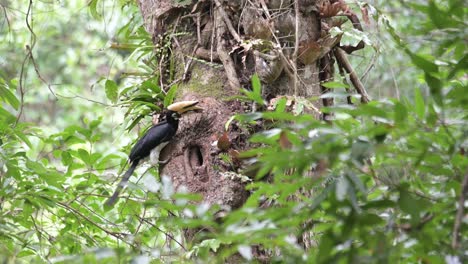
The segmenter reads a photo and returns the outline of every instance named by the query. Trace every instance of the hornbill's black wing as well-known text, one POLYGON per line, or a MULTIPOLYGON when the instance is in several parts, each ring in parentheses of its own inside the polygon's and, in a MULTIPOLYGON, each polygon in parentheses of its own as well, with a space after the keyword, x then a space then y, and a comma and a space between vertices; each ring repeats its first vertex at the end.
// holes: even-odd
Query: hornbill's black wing
POLYGON ((177 128, 168 123, 164 121, 150 128, 146 134, 137 142, 130 152, 129 159, 131 162, 145 158, 150 155, 151 150, 163 142, 169 141, 175 134, 177 128))
POLYGON ((112 206, 117 200, 118 196, 120 192, 124 187, 127 183, 132 174, 136 168, 140 160, 145 158, 150 155, 152 149, 153 149, 160 144, 168 141, 176 134, 177 126, 172 125, 164 121, 164 122, 159 123, 148 130, 148 131, 135 145, 132 149, 129 157, 130 163, 130 167, 127 171, 123 176, 121 181, 112 196, 106 201, 105 206, 112 206))

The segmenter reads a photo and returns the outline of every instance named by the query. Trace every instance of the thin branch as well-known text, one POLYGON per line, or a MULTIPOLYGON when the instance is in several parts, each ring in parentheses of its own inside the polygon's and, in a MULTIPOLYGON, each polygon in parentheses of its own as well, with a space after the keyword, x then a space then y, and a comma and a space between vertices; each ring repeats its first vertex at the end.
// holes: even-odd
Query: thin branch
POLYGON ((218 55, 224 67, 229 84, 232 89, 238 89, 241 87, 240 82, 235 69, 235 65, 230 56, 227 50, 225 49, 224 44, 223 35, 226 29, 226 25, 221 22, 222 18, 221 12, 218 12, 223 9, 218 9, 215 13, 216 40, 216 47, 218 55))
POLYGON ((138 226, 135 231, 134 234, 135 236, 139 233, 140 229, 141 228, 144 221, 140 220, 142 219, 144 219, 146 215, 147 211, 147 207, 145 206, 143 210, 143 213, 141 217, 139 215, 135 215, 139 218, 140 218, 140 219, 138 226))
POLYGON ((164 231, 157 226, 152 223, 146 219, 139 216, 137 216, 140 220, 148 224, 156 229, 168 237, 176 243, 185 251, 187 251, 187 249, 177 240, 170 234, 164 231))
POLYGON ((375 65, 378 55, 379 57, 380 52, 378 51, 376 51, 373 55, 370 61, 370 62, 367 67, 364 71, 365 72, 361 75, 360 80, 364 80, 367 76, 371 69, 373 69, 375 65))
POLYGON ((51 86, 42 76, 39 71, 39 68, 34 58, 32 51, 36 43, 36 35, 31 26, 28 19, 31 15, 31 24, 33 20, 32 13, 32 6, 33 2, 34 1, 30 0, 30 2, 26 16, 26 23, 27 27, 31 34, 31 46, 27 45, 26 46, 27 51, 28 49, 28 54, 34 66, 34 69, 39 79, 45 84, 46 84, 49 90, 54 96, 56 99, 57 97, 54 92, 51 88, 51 86))
MULTIPOLYGON (((362 32, 363 32, 363 28, 362 27, 359 19, 355 13, 351 11, 347 10, 349 11, 345 14, 347 18, 351 21, 354 28, 362 32)), ((344 50, 346 53, 350 54, 355 51, 358 50, 363 49, 365 46, 365 44, 363 40, 361 40, 355 47, 350 45, 348 45, 340 46, 340 48, 344 50)))
POLYGON ((399 101, 400 99, 400 95, 399 88, 395 75, 393 68, 394 67, 389 67, 392 75, 392 77, 394 84, 396 92, 396 97, 399 101))
MULTIPOLYGON (((343 83, 349 86, 346 76, 345 71, 343 67, 340 63, 336 64, 338 65, 339 72, 341 76, 343 79, 343 83)), ((350 94, 347 97, 347 102, 349 105, 353 105, 351 94, 351 92, 349 88, 345 88, 347 93, 350 94)))
MULTIPOLYGON (((297 73, 297 69, 296 64, 294 64, 287 58, 283 52, 283 48, 281 48, 281 43, 277 35, 276 34, 276 29, 272 27, 270 23, 267 23, 268 27, 272 35, 276 42, 276 46, 277 46, 275 50, 277 51, 280 59, 284 66, 284 69, 288 75, 291 79, 295 80, 299 79, 299 81, 305 85, 306 85, 298 75, 297 73)), ((268 20, 271 21, 272 17, 266 4, 264 0, 260 0, 260 4, 268 20)), ((298 36, 298 34, 295 35, 298 36)))
POLYGON ((297 64, 297 60, 299 48, 299 30, 300 32, 299 25, 299 0, 295 0, 294 4, 295 14, 295 43, 294 50, 292 58, 293 58, 294 72, 294 82, 293 80, 294 88, 294 95, 297 96, 298 92, 298 86, 297 88, 298 79, 297 64))
POLYGON ((8 28, 8 33, 11 33, 11 26, 10 21, 7 14, 5 6, 4 7, 1 3, 0 6, 2 8, 4 15, 8 28))
MULTIPOLYGON (((27 62, 32 54, 28 48, 28 51, 22 63, 20 73, 19 80, 20 102, 20 109, 18 113, 17 118, 15 122, 15 126, 17 125, 23 113, 24 107, 24 97, 25 93, 24 86, 24 81, 26 78, 26 74, 25 69, 27 62)), ((31 46, 34 47, 36 39, 36 36, 30 24, 29 23, 30 16, 32 12, 32 4, 33 4, 32 0, 30 0, 29 3, 26 15, 25 21, 29 31, 30 31, 31 35, 31 46)))
POLYGON ((104 228, 89 218, 81 213, 80 211, 72 207, 65 203, 61 202, 56 203, 65 209, 72 212, 74 216, 78 218, 78 216, 85 220, 91 224, 107 234, 112 236, 118 239, 123 241, 128 244, 131 245, 130 243, 126 242, 123 238, 123 236, 128 235, 130 235, 129 234, 111 231, 104 228))
POLYGON ((196 17, 197 31, 197 46, 201 46, 202 45, 201 36, 201 14, 202 13, 198 12, 196 17))
POLYGON ((45 84, 46 84, 50 92, 57 98, 57 97, 51 88, 50 84, 47 83, 40 73, 38 66, 34 58, 32 51, 36 43, 37 38, 32 26, 33 19, 32 14, 33 10, 32 7, 34 1, 30 0, 26 14, 25 21, 27 28, 31 35, 30 45, 26 45, 27 54, 24 59, 21 67, 19 80, 20 102, 20 109, 18 113, 17 118, 15 122, 15 126, 17 125, 23 113, 24 107, 24 94, 25 96, 24 82, 26 78, 26 74, 25 70, 27 63, 29 60, 33 63, 34 69, 39 79, 45 84))
POLYGON ((52 90, 51 86, 42 76, 39 71, 39 68, 36 62, 32 53, 32 48, 27 45, 26 44, 26 49, 27 49, 29 53, 29 57, 31 60, 34 66, 34 69, 39 79, 47 86, 49 90, 52 94, 57 100, 57 97, 53 90, 52 90))
POLYGON ((220 3, 219 0, 214 0, 215 3, 217 8, 218 13, 222 18, 229 31, 236 41, 240 43, 242 40, 238 34, 235 30, 229 18, 224 9, 220 3))
POLYGON ((36 35, 32 28, 32 27, 29 22, 29 19, 31 19, 31 23, 33 21, 32 14, 32 9, 33 1, 31 0, 29 2, 28 9, 27 11, 25 20, 27 27, 31 34, 31 49, 33 49, 36 43, 36 35))
POLYGON ((24 85, 24 81, 26 78, 26 74, 25 70, 27 62, 29 59, 30 53, 28 52, 24 59, 22 63, 20 72, 19 77, 19 86, 18 84, 20 95, 20 108, 17 115, 17 116, 14 127, 15 126, 16 126, 20 120, 22 116, 24 108, 24 98, 25 92, 24 85))
POLYGON ((334 54, 338 62, 346 71, 349 74, 350 80, 353 85, 357 91, 361 96, 361 102, 364 103, 368 103, 370 100, 368 95, 363 85, 346 56, 346 55, 345 51, 340 48, 336 47, 334 54))
POLYGON ((75 94, 74 96, 67 96, 59 94, 57 94, 57 97, 59 97, 67 99, 73 99, 77 98, 101 105, 110 107, 114 107, 116 105, 111 105, 98 101, 94 100, 78 95, 75 94))
POLYGON ((458 204, 458 208, 457 213, 455 219, 454 226, 452 234, 452 247, 453 249, 457 249, 459 247, 459 243, 460 231, 462 223, 464 212, 465 201, 468 193, 468 169, 465 174, 461 188, 460 198, 459 199, 458 204))

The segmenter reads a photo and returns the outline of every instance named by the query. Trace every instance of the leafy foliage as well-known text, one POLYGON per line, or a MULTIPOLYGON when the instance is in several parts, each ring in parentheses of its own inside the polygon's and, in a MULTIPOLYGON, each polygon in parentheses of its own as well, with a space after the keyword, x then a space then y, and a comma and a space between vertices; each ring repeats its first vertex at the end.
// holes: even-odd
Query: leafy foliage
MULTIPOLYGON (((338 104, 323 110, 337 118, 332 122, 321 122, 304 113, 285 112, 285 100, 278 102, 276 110, 236 116, 234 120, 248 126, 262 120, 269 127, 249 138, 258 147, 241 154, 253 158, 260 169, 247 187, 252 193, 245 205, 227 214, 220 223, 213 216, 221 208, 200 203, 201 197, 195 194, 175 193, 171 181, 153 169, 143 166, 127 188, 128 199, 122 199, 113 210, 106 211, 102 205, 113 189, 111 183, 125 165, 128 140, 120 130, 114 132, 116 122, 122 122, 127 130, 132 129, 148 115, 171 103, 178 87, 161 87, 157 67, 165 48, 155 50, 138 17, 137 8, 129 1, 121 1, 119 6, 129 17, 115 34, 116 41, 108 45, 102 31, 80 27, 87 19, 94 29, 100 27, 99 21, 114 21, 103 11, 116 6, 106 0, 74 1, 57 7, 41 3, 33 5, 35 22, 50 26, 49 30, 35 31, 37 45, 31 45, 37 66, 27 68, 29 78, 23 79, 19 73, 24 57, 16 56, 25 40, 30 39, 32 32, 20 33, 21 18, 8 20, 12 31, 1 29, 0 36, 12 44, 0 46, 4 59, 11 62, 0 71, 0 259, 9 262, 25 262, 98 263, 115 261, 145 263, 158 259, 164 262, 175 261, 223 260, 237 255, 245 261, 254 261, 255 250, 271 252, 277 262, 349 263, 402 262, 443 263, 453 261, 466 262, 467 234, 460 231, 454 246, 454 225, 461 220, 461 230, 466 229, 466 218, 457 220, 463 178, 467 177, 468 95, 466 88, 465 14, 458 0, 414 2, 402 7, 401 3, 391 4, 424 20, 406 18, 394 26, 382 11, 365 4, 374 11, 374 19, 383 25, 398 49, 405 53, 412 84, 404 83, 405 95, 401 99, 383 98, 364 105, 351 106, 338 104), (110 58, 120 65, 126 62, 136 73, 121 68, 107 69, 101 78, 92 74, 111 62, 110 58), (183 229, 203 229, 211 232, 196 232, 194 243, 182 242, 183 229), (78 43, 106 48, 106 56, 89 49, 77 52, 78 43), (45 83, 35 74, 36 69, 50 82, 59 99, 57 104, 45 83), (400 32, 408 29, 405 19, 410 19, 413 30, 404 32, 420 41, 407 41, 400 32), (49 119, 44 110, 49 105, 55 105, 57 114, 49 119), (41 11, 50 11, 53 7, 59 9, 59 14, 40 15, 41 11), (79 11, 87 3, 90 18, 79 11), (63 38, 64 45, 50 40, 58 37, 63 38), (111 78, 120 74, 135 78, 111 78)), ((258 77, 253 76, 252 91, 244 91, 243 100, 264 104, 258 77)), ((1 7, 10 19, 21 4, 8 2, 1 7)), ((324 86, 335 90, 349 87, 339 82, 330 82, 324 86)))

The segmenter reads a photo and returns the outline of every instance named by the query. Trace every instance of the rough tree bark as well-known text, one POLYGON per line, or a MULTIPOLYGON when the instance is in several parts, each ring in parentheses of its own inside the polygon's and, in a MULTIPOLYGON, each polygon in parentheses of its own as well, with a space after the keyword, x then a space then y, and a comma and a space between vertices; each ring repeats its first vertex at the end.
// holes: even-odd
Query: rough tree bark
MULTIPOLYGON (((206 110, 201 114, 192 115, 182 121, 176 140, 166 148, 162 158, 171 157, 169 163, 161 169, 161 174, 170 176, 176 186, 186 186, 189 191, 202 194, 207 204, 219 204, 228 209, 235 209, 243 204, 248 195, 240 178, 236 177, 235 168, 220 158, 220 153, 226 152, 232 155, 246 148, 247 134, 233 123, 225 134, 225 124, 234 113, 255 111, 257 106, 225 99, 233 95, 238 95, 241 88, 249 89, 252 75, 256 72, 262 83, 262 94, 270 103, 280 96, 288 96, 291 108, 300 103, 305 106, 305 111, 319 118, 323 118, 318 110, 323 104, 328 105, 333 103, 331 99, 315 100, 310 103, 310 98, 320 96, 327 89, 320 84, 333 78, 335 55, 334 50, 338 49, 341 36, 331 36, 328 30, 343 23, 343 17, 348 18, 356 28, 360 25, 356 17, 341 0, 249 0, 228 1, 218 0, 209 1, 137 0, 146 26, 157 49, 163 47, 164 41, 171 41, 171 48, 160 61, 161 84, 179 83, 178 99, 197 99, 206 110), (171 57, 176 60, 175 76, 171 81, 167 75, 165 60, 171 57), (227 148, 212 143, 222 140, 222 136, 229 138, 230 144, 227 148)), ((343 47, 338 51, 341 56, 343 50, 348 53, 363 47, 361 42, 357 47, 343 47)), ((340 56, 339 65, 346 64, 340 56)), ((187 231, 187 239, 192 239, 191 233, 187 231)))

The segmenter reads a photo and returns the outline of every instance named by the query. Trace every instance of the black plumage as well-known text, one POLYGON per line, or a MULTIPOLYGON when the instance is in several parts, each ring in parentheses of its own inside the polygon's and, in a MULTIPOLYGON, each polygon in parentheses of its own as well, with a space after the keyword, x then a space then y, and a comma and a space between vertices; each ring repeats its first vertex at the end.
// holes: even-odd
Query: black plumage
POLYGON ((161 151, 169 142, 173 138, 177 131, 180 117, 184 113, 192 111, 204 110, 197 106, 198 101, 181 101, 183 102, 174 103, 168 106, 165 116, 165 120, 162 121, 150 128, 143 137, 141 137, 132 149, 129 156, 129 160, 130 166, 126 173, 123 175, 122 179, 114 193, 105 203, 106 206, 112 206, 117 200, 120 192, 126 185, 129 179, 135 170, 140 161, 150 156, 152 163, 155 164, 159 163, 159 155, 161 151))
POLYGON ((165 142, 169 142, 176 133, 177 132, 180 115, 176 112, 169 111, 166 115, 166 120, 159 123, 150 128, 147 132, 135 145, 132 149, 129 156, 129 161, 131 162, 143 159, 150 155, 152 149, 165 142))
POLYGON ((113 195, 106 201, 105 206, 112 206, 117 200, 120 191, 124 188, 140 161, 150 156, 152 151, 156 151, 155 158, 157 163, 159 158, 159 153, 166 144, 173 138, 177 131, 179 122, 180 114, 174 111, 169 110, 166 114, 166 119, 150 128, 144 136, 135 144, 130 153, 129 158, 130 167, 124 175, 113 195))

